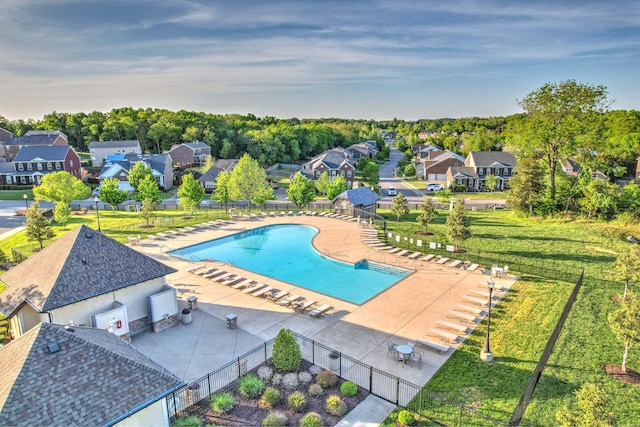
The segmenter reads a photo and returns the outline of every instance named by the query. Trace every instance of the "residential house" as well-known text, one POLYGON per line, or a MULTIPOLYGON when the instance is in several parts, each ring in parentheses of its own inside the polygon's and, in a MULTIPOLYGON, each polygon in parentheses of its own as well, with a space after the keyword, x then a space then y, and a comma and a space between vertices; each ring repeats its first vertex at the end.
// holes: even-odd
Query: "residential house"
POLYGON ((472 152, 467 156, 464 166, 450 167, 447 172, 447 186, 462 185, 467 187, 469 191, 481 191, 486 189, 485 179, 487 175, 492 175, 498 177, 498 182, 497 189, 502 190, 508 188, 508 180, 515 174, 516 158, 512 153, 499 151, 483 151, 481 152, 472 152))
POLYGON ((22 137, 12 137, 6 140, 2 145, 4 149, 0 154, 4 156, 4 161, 13 161, 17 155, 21 148, 35 146, 39 147, 54 146, 68 146, 68 138, 64 133, 57 131, 32 130, 27 132, 22 137))
POLYGON ((425 159, 427 160, 431 158, 439 155, 445 151, 438 146, 430 143, 425 144, 417 144, 412 146, 412 150, 417 160, 421 160, 425 159))
POLYGON ((197 179, 200 185, 204 187, 207 193, 211 193, 215 188, 215 183, 220 172, 225 171, 231 173, 238 161, 238 159, 220 159, 215 162, 216 163, 197 179))
POLYGON ((12 163, 14 167, 14 175, 6 177, 7 184, 29 185, 40 184, 43 176, 53 172, 65 171, 77 178, 82 178, 82 170, 78 154, 69 145, 63 145, 59 146, 23 146, 15 157, 12 163))
POLYGON ((147 154, 141 155, 129 154, 125 155, 125 159, 130 162, 132 168, 136 162, 143 162, 151 167, 153 176, 157 181, 160 188, 167 190, 171 188, 174 180, 173 171, 173 161, 171 155, 166 153, 161 154, 147 154))
POLYGON ((439 152, 434 150, 429 152, 435 155, 431 158, 427 157, 422 159, 415 165, 416 169, 416 174, 425 180, 446 182, 446 175, 449 167, 454 167, 463 166, 466 160, 461 156, 449 150, 439 152))
POLYGON ((350 189, 341 193, 332 200, 332 206, 335 213, 344 215, 359 216, 362 211, 366 212, 369 214, 375 214, 376 210, 376 203, 380 198, 375 192, 368 187, 358 187, 360 188, 350 189))
POLYGON ((0 310, 8 320, 11 336, 15 339, 43 322, 96 327, 103 329, 112 329, 114 334, 126 340, 131 332, 153 325, 155 330, 178 320, 177 303, 174 291, 167 287, 165 277, 176 270, 86 226, 82 225, 0 276, 0 282, 8 287, 0 296, 0 310), (166 292, 167 318, 158 320, 148 306, 149 297, 166 292))
POLYGON ((0 128, 0 144, 3 144, 8 140, 13 137, 13 134, 9 131, 3 128, 0 128))
POLYGON ((97 178, 101 186, 103 181, 108 178, 117 178, 119 181, 119 190, 134 191, 134 189, 131 185, 128 179, 128 175, 132 164, 121 155, 119 158, 111 160, 114 155, 108 156, 109 160, 104 164, 97 178))
POLYGON ((560 162, 563 173, 569 176, 577 177, 580 170, 580 164, 575 158, 569 157, 560 162))
POLYGON ((348 188, 352 187, 355 180, 355 176, 356 168, 352 153, 348 152, 343 148, 336 148, 325 151, 302 165, 300 172, 309 178, 315 180, 325 171, 328 175, 331 182, 339 175, 343 176, 347 182, 348 188))
POLYGON ((104 330, 82 327, 70 327, 49 323, 39 323, 19 338, 0 348, 0 358, 3 362, 3 373, 0 377, 0 425, 11 426, 23 425, 36 426, 82 426, 113 425, 121 427, 139 425, 170 426, 165 397, 185 384, 180 379, 114 335, 104 330))
POLYGON ((90 156, 93 166, 101 166, 105 163, 105 159, 110 155, 121 155, 134 154, 138 155, 142 154, 141 146, 138 140, 124 140, 120 141, 94 141, 90 142, 89 147, 90 156))
POLYGON ((15 173, 14 164, 11 162, 0 162, 0 185, 9 185, 14 182, 13 177, 15 173))
POLYGON ((374 141, 365 141, 365 142, 354 144, 346 148, 345 150, 351 153, 354 160, 357 161, 362 158, 366 158, 371 159, 375 158, 378 152, 377 143, 374 141))
POLYGON ((208 155, 211 156, 211 147, 203 142, 195 141, 197 142, 186 143, 175 145, 168 151, 175 165, 179 167, 188 167, 194 165, 199 165, 203 163, 208 155))

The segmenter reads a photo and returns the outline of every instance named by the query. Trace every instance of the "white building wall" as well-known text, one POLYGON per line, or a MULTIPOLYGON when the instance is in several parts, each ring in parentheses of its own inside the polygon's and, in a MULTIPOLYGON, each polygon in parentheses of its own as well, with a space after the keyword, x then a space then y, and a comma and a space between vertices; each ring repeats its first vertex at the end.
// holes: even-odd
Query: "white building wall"
POLYGON ((116 424, 115 427, 137 427, 142 426, 165 427, 169 427, 169 423, 168 414, 165 403, 166 399, 162 399, 116 424))

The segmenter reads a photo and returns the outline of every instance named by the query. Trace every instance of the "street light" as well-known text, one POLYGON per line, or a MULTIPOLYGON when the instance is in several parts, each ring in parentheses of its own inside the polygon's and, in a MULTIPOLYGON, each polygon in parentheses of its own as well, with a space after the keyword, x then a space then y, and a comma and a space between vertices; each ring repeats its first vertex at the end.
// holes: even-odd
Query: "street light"
POLYGON ((97 219, 98 227, 98 231, 101 232, 100 221, 99 212, 99 208, 98 204, 99 198, 96 196, 94 196, 94 200, 96 205, 97 219))
POLYGON ((487 326, 485 346, 481 354, 481 360, 488 362, 492 362, 493 358, 492 354, 490 350, 490 320, 492 304, 492 292, 495 286, 495 282, 494 282, 493 278, 490 278, 487 283, 489 291, 489 300, 487 320, 487 326))
POLYGON ((25 202, 26 209, 28 209, 28 197, 26 193, 24 195, 23 193, 23 198, 25 202))

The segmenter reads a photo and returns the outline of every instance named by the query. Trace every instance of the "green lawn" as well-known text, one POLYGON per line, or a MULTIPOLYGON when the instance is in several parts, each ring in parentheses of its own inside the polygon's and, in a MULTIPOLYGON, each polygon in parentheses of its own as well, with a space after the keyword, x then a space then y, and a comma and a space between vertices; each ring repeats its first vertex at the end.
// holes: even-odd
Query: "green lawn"
POLYGON ((0 191, 0 200, 24 200, 24 194, 26 194, 30 204, 34 199, 33 193, 31 189, 26 189, 24 190, 4 190, 0 191))
MULTIPOLYGON (((574 391, 586 382, 593 382, 605 390, 610 400, 610 410, 616 414, 618 425, 638 425, 640 421, 640 387, 622 383, 605 374, 604 365, 621 363, 624 348, 611 333, 606 316, 618 307, 610 298, 623 290, 622 285, 611 284, 611 265, 617 254, 628 244, 623 237, 638 231, 638 227, 630 227, 619 224, 591 221, 541 220, 520 218, 507 211, 469 212, 473 237, 463 243, 472 252, 490 253, 514 267, 519 259, 529 259, 541 265, 567 266, 568 276, 580 268, 585 268, 584 286, 539 383, 523 423, 534 425, 556 425, 555 411, 572 400, 574 391)), ((491 345, 496 363, 487 364, 480 361, 479 354, 484 342, 486 323, 481 324, 426 385, 425 389, 475 408, 482 413, 507 422, 545 345, 572 288, 572 284, 525 275, 492 312, 491 345)), ((417 238, 414 213, 403 218, 404 222, 396 223, 394 219, 388 221, 388 230, 417 238)), ((428 228, 436 234, 425 239, 445 242, 445 212, 428 228)), ((640 347, 630 351, 628 367, 640 371, 640 347)), ((442 413, 427 411, 426 416, 446 420, 442 413)), ((393 424, 390 416, 385 425, 393 424)))

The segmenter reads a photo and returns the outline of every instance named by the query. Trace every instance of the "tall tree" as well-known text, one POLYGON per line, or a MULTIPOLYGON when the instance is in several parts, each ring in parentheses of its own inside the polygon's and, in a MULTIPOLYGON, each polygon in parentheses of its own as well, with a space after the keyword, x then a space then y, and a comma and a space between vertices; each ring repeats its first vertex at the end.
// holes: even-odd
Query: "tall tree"
POLYGON ((640 246, 636 245, 627 247, 616 259, 613 265, 613 278, 624 283, 623 300, 626 300, 627 294, 632 283, 636 285, 640 284, 640 246))
POLYGON ((608 107, 607 92, 605 86, 593 86, 577 83, 573 80, 568 80, 557 84, 549 83, 530 93, 522 100, 518 102, 525 112, 523 119, 518 122, 512 133, 511 143, 524 154, 530 156, 534 155, 543 159, 547 164, 549 172, 549 193, 551 200, 555 201, 556 188, 555 179, 557 165, 560 160, 575 153, 577 144, 589 137, 595 131, 597 120, 596 113, 604 111, 608 107))
POLYGON ((129 172, 128 177, 129 182, 134 189, 137 190, 140 183, 144 178, 148 176, 153 177, 152 168, 148 165, 141 161, 137 161, 131 168, 129 172))
POLYGON ((429 198, 425 198, 425 202, 419 206, 419 213, 416 218, 417 221, 421 227, 423 227, 425 233, 429 232, 428 231, 428 225, 438 216, 438 212, 432 204, 429 198))
POLYGON ((26 212, 26 218, 25 231, 28 241, 38 241, 42 250, 43 247, 43 242, 56 236, 50 225, 48 220, 44 217, 37 201, 34 201, 26 212))
POLYGON ((231 176, 228 172, 223 170, 218 175, 216 179, 215 184, 214 192, 211 197, 215 201, 220 204, 225 204, 225 212, 228 212, 228 203, 233 201, 231 188, 230 184, 231 176))
POLYGON ((347 190, 348 186, 346 179, 342 175, 338 175, 334 181, 330 184, 327 190, 327 198, 332 201, 336 196, 343 192, 347 190))
POLYGON ((266 196, 273 195, 273 189, 267 180, 266 173, 260 166, 257 161, 246 154, 241 157, 231 173, 230 185, 233 197, 237 200, 246 200, 252 202, 257 202, 266 196))
POLYGON ((377 186, 379 182, 380 178, 379 173, 379 168, 376 162, 370 161, 364 168, 361 174, 364 182, 367 183, 370 188, 375 190, 375 186, 377 186))
POLYGON ((450 213, 446 221, 447 229, 447 233, 450 239, 451 239, 455 242, 456 250, 458 249, 462 241, 468 239, 471 235, 468 218, 466 212, 464 202, 459 200, 454 204, 454 208, 450 213))
POLYGON ((516 167, 516 175, 511 177, 509 181, 510 189, 507 195, 507 200, 511 209, 530 213, 528 215, 533 215, 534 210, 542 199, 542 193, 544 188, 544 184, 542 176, 543 172, 536 159, 528 157, 520 160, 516 167))
POLYGON ((397 222, 399 222, 401 216, 405 215, 409 213, 408 202, 406 198, 403 193, 399 193, 396 197, 393 198, 391 209, 394 214, 395 214, 397 218, 397 222))
POLYGON ((315 183, 315 187, 317 191, 321 194, 326 197, 327 195, 328 190, 331 183, 327 172, 324 172, 316 179, 315 183))
POLYGON ((147 199, 151 199, 156 205, 162 201, 162 196, 160 191, 158 185, 157 181, 150 175, 146 175, 138 184, 138 191, 135 199, 141 202, 147 199))
POLYGON ((183 181, 178 190, 177 194, 180 199, 179 202, 182 207, 192 213, 200 206, 204 198, 205 190, 198 182, 191 173, 183 176, 183 181))
POLYGON ((287 190, 287 196, 290 201, 296 205, 298 209, 299 209, 315 200, 315 187, 313 182, 299 172, 296 173, 287 190))
POLYGON ((629 350, 632 346, 637 345, 640 341, 640 299, 633 292, 629 292, 626 300, 623 300, 622 307, 608 315, 609 324, 617 339, 624 344, 624 351, 622 363, 622 371, 626 373, 626 368, 629 350))
POLYGON ((68 204, 59 203, 55 205, 54 212, 54 217, 55 221, 61 224, 64 229, 68 220, 69 220, 71 214, 71 210, 68 204))
POLYGON ((153 198, 147 198, 142 200, 141 209, 139 215, 141 219, 145 220, 147 228, 150 227, 152 222, 155 217, 155 210, 156 204, 153 198))
POLYGON ((491 192, 492 192, 497 188, 498 184, 498 177, 490 174, 485 176, 485 184, 487 189, 491 192))
POLYGON ((40 185, 34 187, 33 191, 34 195, 37 200, 42 200, 69 205, 70 201, 88 198, 91 194, 91 189, 80 180, 69 173, 65 171, 60 171, 44 175, 40 185))
POLYGON ((115 208, 122 203, 128 198, 128 192, 125 190, 120 190, 119 187, 120 180, 117 178, 107 178, 104 179, 100 188, 100 200, 105 203, 107 203, 112 207, 112 211, 115 212, 115 208))

